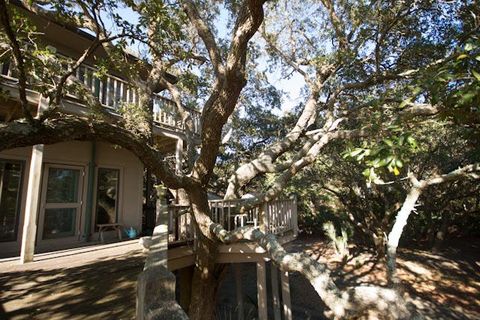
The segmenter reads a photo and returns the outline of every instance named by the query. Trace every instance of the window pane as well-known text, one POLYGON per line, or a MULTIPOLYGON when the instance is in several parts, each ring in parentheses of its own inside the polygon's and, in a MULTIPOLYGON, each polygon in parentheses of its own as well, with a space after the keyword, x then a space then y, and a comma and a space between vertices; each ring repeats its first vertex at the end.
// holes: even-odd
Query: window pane
POLYGON ((47 193, 46 202, 49 203, 76 203, 78 196, 78 188, 80 172, 79 170, 60 168, 49 168, 48 177, 47 193))
POLYGON ((8 161, 0 160, 0 241, 15 241, 17 236, 17 227, 20 202, 20 192, 22 176, 23 163, 18 161, 8 161))
POLYGON ((43 239, 61 238, 59 237, 73 236, 75 230, 76 212, 76 208, 63 208, 59 209, 45 209, 45 218, 43 234, 43 239))
POLYGON ((100 224, 117 223, 117 200, 119 180, 119 170, 113 169, 100 168, 98 171, 97 188, 96 222, 96 224, 100 224))

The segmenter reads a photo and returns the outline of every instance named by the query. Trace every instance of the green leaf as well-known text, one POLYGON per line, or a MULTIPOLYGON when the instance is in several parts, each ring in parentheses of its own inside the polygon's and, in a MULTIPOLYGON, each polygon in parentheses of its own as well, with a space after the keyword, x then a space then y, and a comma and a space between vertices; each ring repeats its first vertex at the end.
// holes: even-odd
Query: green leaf
POLYGON ((458 56, 457 59, 457 60, 461 60, 466 58, 469 56, 466 54, 462 54, 458 56))
POLYGON ((351 152, 350 152, 349 156, 351 157, 355 157, 357 156, 364 151, 363 149, 359 148, 356 149, 351 152))
POLYGON ((396 167, 401 168, 403 167, 403 162, 399 159, 397 159, 395 163, 396 167))
POLYGON ((390 147, 392 147, 394 143, 393 142, 393 141, 389 139, 385 139, 383 140, 385 143, 386 144, 390 147))
POLYGON ((466 50, 464 51, 470 51, 476 48, 476 44, 475 46, 474 44, 470 42, 466 44, 464 49, 466 50))
POLYGON ((480 81, 480 73, 476 72, 478 71, 472 70, 472 73, 475 78, 479 81, 480 81))
POLYGON ((401 173, 400 172, 397 167, 394 167, 393 170, 394 175, 397 176, 401 173))

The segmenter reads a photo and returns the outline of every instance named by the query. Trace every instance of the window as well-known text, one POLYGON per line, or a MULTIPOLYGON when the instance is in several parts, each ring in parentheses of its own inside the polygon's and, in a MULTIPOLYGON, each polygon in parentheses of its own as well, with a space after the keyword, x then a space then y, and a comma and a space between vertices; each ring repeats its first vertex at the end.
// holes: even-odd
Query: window
POLYGON ((5 160, 0 159, 0 241, 15 241, 17 237, 18 221, 20 207, 22 175, 23 171, 23 162, 19 161, 5 160))
POLYGON ((98 172, 96 196, 97 199, 96 204, 96 224, 106 224, 118 222, 118 200, 119 178, 119 169, 99 168, 98 172))

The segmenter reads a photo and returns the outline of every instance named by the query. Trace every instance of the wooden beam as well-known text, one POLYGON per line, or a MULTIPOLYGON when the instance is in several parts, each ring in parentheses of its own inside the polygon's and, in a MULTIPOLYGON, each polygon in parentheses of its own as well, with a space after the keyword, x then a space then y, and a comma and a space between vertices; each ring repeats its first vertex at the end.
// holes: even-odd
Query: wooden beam
POLYGON ((279 281, 278 268, 272 262, 271 267, 271 277, 272 293, 273 299, 274 319, 277 320, 281 320, 280 296, 279 291, 279 281))
POLYGON ((258 311, 258 320, 268 320, 267 300, 267 296, 266 275, 266 266, 264 261, 256 262, 257 270, 257 289, 258 311))
POLYGON ((242 279, 242 274, 240 264, 233 264, 235 276, 236 295, 238 315, 238 320, 244 320, 244 304, 243 300, 242 279))
POLYGON ((289 279, 289 275, 287 271, 283 271, 281 272, 282 294, 282 298, 284 315, 284 319, 287 320, 292 320, 291 300, 290 293, 289 279))

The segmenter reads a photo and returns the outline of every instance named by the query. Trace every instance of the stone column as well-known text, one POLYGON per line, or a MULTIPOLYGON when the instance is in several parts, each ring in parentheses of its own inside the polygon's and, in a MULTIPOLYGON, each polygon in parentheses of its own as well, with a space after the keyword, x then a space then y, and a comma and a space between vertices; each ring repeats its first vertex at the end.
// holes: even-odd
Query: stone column
POLYGON ((32 262, 34 257, 35 242, 37 227, 37 214, 39 206, 43 156, 44 150, 44 145, 34 145, 32 148, 32 153, 30 163, 26 200, 24 223, 22 236, 21 253, 20 259, 21 263, 32 262))

